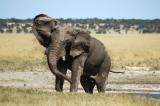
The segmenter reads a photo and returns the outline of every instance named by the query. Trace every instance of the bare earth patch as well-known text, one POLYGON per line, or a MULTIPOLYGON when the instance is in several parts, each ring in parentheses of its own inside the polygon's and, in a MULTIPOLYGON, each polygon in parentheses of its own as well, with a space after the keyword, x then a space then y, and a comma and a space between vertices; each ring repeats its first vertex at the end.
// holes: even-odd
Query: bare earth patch
MULTIPOLYGON (((109 74, 108 83, 106 86, 107 87, 106 90, 108 92, 131 92, 160 92, 160 71, 125 71, 125 73, 123 74, 111 73, 109 74)), ((55 80, 55 76, 49 71, 45 72, 0 72, 0 86, 8 87, 25 88, 37 88, 50 91, 54 91, 55 80)), ((69 83, 67 82, 65 82, 64 88, 64 92, 69 92, 69 83)), ((79 85, 79 92, 84 92, 84 91, 80 84, 79 85)), ((96 92, 96 88, 95 86, 95 90, 96 92)))

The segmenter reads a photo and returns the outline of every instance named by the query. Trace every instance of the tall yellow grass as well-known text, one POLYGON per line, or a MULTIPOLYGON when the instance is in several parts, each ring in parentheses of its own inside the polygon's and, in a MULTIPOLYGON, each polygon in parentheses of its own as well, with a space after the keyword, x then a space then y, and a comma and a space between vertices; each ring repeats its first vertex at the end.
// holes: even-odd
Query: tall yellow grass
POLYGON ((145 67, 149 67, 152 69, 160 69, 160 34, 148 34, 140 35, 142 34, 138 34, 136 35, 115 35, 109 36, 111 35, 98 36, 94 36, 98 39, 104 43, 110 54, 112 59, 112 67, 115 68, 125 68, 125 66, 134 66, 145 67))
POLYGON ((44 70, 42 69, 46 69, 46 63, 44 53, 44 48, 39 45, 35 37, 31 34, 1 34, 0 37, 0 70, 11 70, 9 71, 16 70, 29 70, 33 71, 39 69, 44 70))
MULTIPOLYGON (((95 35, 96 38, 103 42, 106 47, 107 48, 112 59, 112 68, 116 68, 121 69, 126 67, 124 66, 136 66, 147 67, 151 67, 151 69, 160 69, 160 34, 150 34, 140 35, 136 34, 138 35, 95 35)), ((44 55, 44 48, 40 46, 34 35, 30 34, 0 34, 0 70, 34 70, 43 70, 47 69, 46 58, 44 55)))

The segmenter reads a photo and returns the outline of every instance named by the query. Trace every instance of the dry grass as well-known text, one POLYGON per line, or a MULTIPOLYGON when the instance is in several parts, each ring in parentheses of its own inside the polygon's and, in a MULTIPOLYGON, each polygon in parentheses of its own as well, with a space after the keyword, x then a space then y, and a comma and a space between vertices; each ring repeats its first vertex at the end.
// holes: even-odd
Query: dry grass
POLYGON ((74 105, 79 106, 160 106, 160 101, 158 100, 153 99, 140 96, 125 94, 96 94, 92 95, 81 93, 77 94, 71 93, 66 93, 44 92, 39 90, 27 89, 29 90, 24 89, 20 89, 6 88, 0 87, 0 106, 76 106, 74 105))
POLYGON ((6 35, 1 34, 0 37, 0 70, 31 70, 43 69, 41 70, 46 69, 46 60, 43 52, 44 47, 43 49, 38 43, 34 36, 30 34, 26 35, 27 34, 4 34, 6 35))
POLYGON ((125 66, 130 66, 147 67, 151 67, 151 69, 160 69, 160 34, 150 34, 140 35, 136 34, 138 35, 115 35, 109 36, 111 35, 102 36, 94 36, 98 39, 103 42, 106 47, 107 47, 112 59, 112 67, 115 68, 125 68, 125 66))
MULTIPOLYGON (((95 37, 103 42, 106 47, 107 47, 112 59, 112 67, 115 68, 125 68, 125 66, 135 66, 150 67, 153 69, 160 69, 160 35, 156 34, 140 35, 136 34, 138 35, 103 35, 95 36, 95 37)), ((45 59, 43 47, 40 46, 35 38, 32 34, 29 34, 24 36, 24 34, 0 34, 0 70, 30 70, 32 71, 40 69, 43 70, 47 69, 46 59, 45 59)))

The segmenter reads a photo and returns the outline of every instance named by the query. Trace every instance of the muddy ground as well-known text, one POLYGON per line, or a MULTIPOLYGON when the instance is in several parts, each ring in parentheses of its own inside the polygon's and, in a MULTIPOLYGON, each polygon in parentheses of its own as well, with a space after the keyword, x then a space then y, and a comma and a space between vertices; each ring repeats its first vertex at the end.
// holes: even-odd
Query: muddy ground
MULTIPOLYGON (((106 91, 109 92, 160 92, 160 71, 125 71, 125 73, 124 74, 118 73, 112 73, 110 72, 108 80, 106 87, 106 91)), ((54 88, 55 78, 50 71, 38 72, 13 72, 9 71, 11 72, 0 72, 0 86, 5 86, 21 88, 36 88, 45 90, 49 90, 54 91, 54 88)), ((70 91, 69 90, 69 83, 65 81, 64 90, 66 92, 70 91)), ((80 92, 84 92, 80 84, 79 83, 78 91, 80 92)), ((95 92, 97 92, 96 90, 96 86, 95 88, 95 92)), ((120 71, 124 71, 122 70, 117 70, 120 71)), ((70 73, 67 74, 70 75, 70 73)))

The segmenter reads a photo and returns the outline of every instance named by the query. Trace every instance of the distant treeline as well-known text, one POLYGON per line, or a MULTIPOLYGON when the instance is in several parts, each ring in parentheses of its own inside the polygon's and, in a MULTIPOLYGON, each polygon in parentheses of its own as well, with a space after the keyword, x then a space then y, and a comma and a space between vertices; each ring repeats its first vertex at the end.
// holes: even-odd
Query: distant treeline
MULTIPOLYGON (((115 32, 120 34, 123 33, 127 33, 130 31, 135 31, 139 33, 160 33, 160 19, 149 20, 137 19, 101 19, 97 18, 79 19, 70 19, 72 18, 67 19, 59 18, 61 19, 56 19, 58 20, 62 23, 60 24, 66 24, 78 27, 87 29, 93 31, 91 32, 100 33, 111 33, 115 32)), ((24 33, 31 33, 32 31, 31 27, 32 25, 32 19, 20 19, 12 18, 10 19, 0 19, 0 32, 3 33, 13 33, 11 32, 19 33, 23 32, 24 33)))

